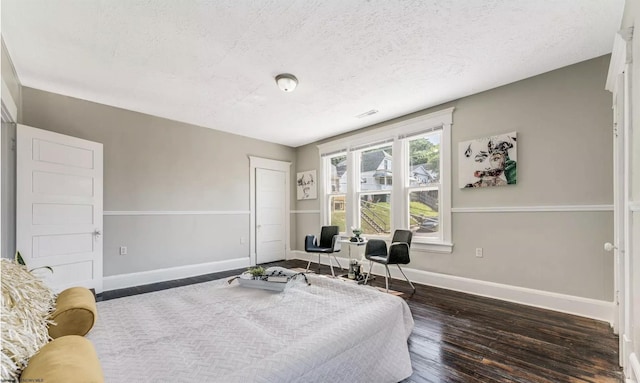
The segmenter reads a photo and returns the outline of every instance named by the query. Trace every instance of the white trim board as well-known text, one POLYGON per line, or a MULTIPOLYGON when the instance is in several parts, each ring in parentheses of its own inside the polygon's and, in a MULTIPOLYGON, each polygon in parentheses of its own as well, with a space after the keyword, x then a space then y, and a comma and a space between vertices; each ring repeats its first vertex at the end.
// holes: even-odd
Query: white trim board
POLYGON ((2 113, 5 121, 9 121, 13 122, 17 121, 17 117, 18 111, 16 104, 3 78, 1 81, 1 90, 0 90, 2 105, 2 113))
POLYGON ((103 290, 107 291, 149 284, 197 276, 216 272, 248 267, 250 264, 249 256, 245 257, 199 264, 189 265, 160 269, 124 274, 103 277, 103 290))
POLYGON ((583 212, 606 211, 613 211, 613 205, 551 205, 547 206, 506 206, 484 207, 460 207, 452 208, 452 213, 497 213, 514 212, 518 213, 523 212, 583 212))
POLYGON ((251 211, 247 210, 227 211, 199 211, 193 210, 195 211, 104 211, 102 215, 109 216, 136 216, 159 215, 249 215, 251 211))
MULTIPOLYGON (((403 267, 403 271, 412 282, 501 300, 581 316, 611 323, 613 322, 615 307, 613 302, 604 301, 520 287, 431 272, 403 267)), ((290 251, 291 257, 306 261, 310 259, 308 254, 302 251, 290 251)), ((400 280, 396 283, 401 283, 404 279, 396 267, 390 268, 392 278, 400 280)), ((375 263, 372 273, 376 275, 384 276, 384 266, 375 263)), ((326 257, 321 257, 322 264, 328 264, 326 257)), ((317 262, 317 257, 311 256, 312 262, 317 262)), ((368 271, 368 264, 362 266, 368 271)))
POLYGON ((624 71, 625 65, 631 61, 632 48, 631 44, 633 33, 633 27, 629 27, 619 31, 615 34, 614 39, 611 57, 611 60, 606 80, 605 89, 615 94, 617 92, 622 90, 617 90, 617 76, 624 71))
POLYGON ((453 125, 453 119, 452 117, 455 107, 452 107, 426 114, 403 119, 393 119, 372 125, 373 126, 384 125, 377 128, 371 129, 364 132, 356 133, 343 138, 337 139, 321 144, 317 145, 318 150, 320 155, 331 153, 336 151, 345 150, 378 141, 381 141, 401 135, 408 135, 441 125, 453 125))
POLYGON ((629 365, 631 366, 631 370, 633 375, 630 380, 626 381, 630 383, 640 382, 640 363, 636 354, 637 353, 631 353, 629 357, 629 365))

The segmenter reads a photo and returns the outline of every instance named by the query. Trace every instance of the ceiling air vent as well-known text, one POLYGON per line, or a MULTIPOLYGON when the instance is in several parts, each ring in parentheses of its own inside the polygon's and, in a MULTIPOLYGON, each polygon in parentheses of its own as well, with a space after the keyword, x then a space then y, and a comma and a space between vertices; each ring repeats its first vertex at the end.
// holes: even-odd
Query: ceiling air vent
POLYGON ((379 112, 378 111, 378 110, 373 109, 356 116, 356 118, 362 118, 373 115, 379 112))

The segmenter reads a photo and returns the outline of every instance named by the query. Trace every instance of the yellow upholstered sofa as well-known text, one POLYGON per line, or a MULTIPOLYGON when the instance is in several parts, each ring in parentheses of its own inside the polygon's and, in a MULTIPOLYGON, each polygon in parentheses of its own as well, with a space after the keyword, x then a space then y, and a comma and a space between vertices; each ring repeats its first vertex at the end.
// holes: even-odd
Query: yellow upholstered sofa
POLYGON ((57 296, 37 278, 32 275, 25 267, 3 259, 1 264, 2 272, 2 321, 1 325, 2 339, 2 361, 1 378, 3 382, 90 383, 99 383, 104 382, 102 370, 95 350, 91 342, 84 337, 92 328, 97 317, 95 298, 91 291, 82 287, 74 287, 63 291, 57 296))

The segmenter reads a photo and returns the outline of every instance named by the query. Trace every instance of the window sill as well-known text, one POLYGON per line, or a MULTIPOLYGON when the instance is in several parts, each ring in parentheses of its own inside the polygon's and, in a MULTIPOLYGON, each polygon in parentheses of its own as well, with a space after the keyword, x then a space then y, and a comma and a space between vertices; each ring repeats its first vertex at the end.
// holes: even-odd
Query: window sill
POLYGON ((425 241, 421 242, 414 240, 411 245, 411 249, 416 251, 423 252, 444 253, 448 253, 448 254, 452 253, 453 248, 454 244, 453 243, 437 242, 427 242, 425 241))

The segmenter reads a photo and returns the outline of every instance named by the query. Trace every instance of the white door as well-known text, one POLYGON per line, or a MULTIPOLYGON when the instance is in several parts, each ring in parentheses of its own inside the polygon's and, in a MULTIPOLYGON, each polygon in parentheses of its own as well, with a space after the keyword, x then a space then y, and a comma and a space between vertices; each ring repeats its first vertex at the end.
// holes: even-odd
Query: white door
POLYGON ((103 170, 103 148, 102 144, 26 126, 17 125, 17 170, 16 247, 21 253, 29 269, 50 265, 54 273, 40 271, 47 284, 57 291, 72 286, 82 286, 95 289, 96 293, 102 292, 103 262, 102 258, 103 170))
POLYGON ((614 331, 619 334, 619 351, 620 365, 623 367, 626 379, 631 379, 631 372, 637 364, 637 360, 633 353, 635 345, 633 336, 635 315, 634 304, 638 301, 636 296, 637 292, 633 289, 634 281, 633 269, 634 265, 633 219, 631 207, 632 189, 633 130, 632 109, 635 105, 632 101, 633 94, 632 87, 632 63, 630 54, 632 33, 630 28, 616 34, 610 69, 607 80, 607 89, 613 93, 614 125, 614 208, 615 294, 615 302, 618 308, 614 322, 614 331))
POLYGON ((256 259, 257 263, 266 263, 285 259, 286 241, 285 223, 286 215, 285 209, 286 207, 286 173, 281 171, 258 168, 256 168, 256 259))

